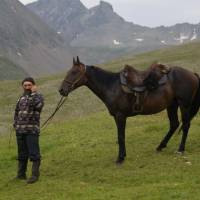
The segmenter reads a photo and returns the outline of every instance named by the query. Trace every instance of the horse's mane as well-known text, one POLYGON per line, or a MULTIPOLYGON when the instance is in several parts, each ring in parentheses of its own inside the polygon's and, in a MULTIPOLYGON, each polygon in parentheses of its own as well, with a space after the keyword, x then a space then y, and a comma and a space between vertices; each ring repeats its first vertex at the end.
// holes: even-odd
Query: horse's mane
POLYGON ((115 80, 119 78, 119 72, 112 72, 101 68, 96 66, 89 66, 90 70, 94 75, 94 77, 98 80, 100 80, 106 83, 107 84, 114 81, 115 80))
POLYGON ((118 72, 112 72, 108 70, 95 66, 89 66, 92 68, 101 73, 111 75, 117 75, 120 73, 118 72))

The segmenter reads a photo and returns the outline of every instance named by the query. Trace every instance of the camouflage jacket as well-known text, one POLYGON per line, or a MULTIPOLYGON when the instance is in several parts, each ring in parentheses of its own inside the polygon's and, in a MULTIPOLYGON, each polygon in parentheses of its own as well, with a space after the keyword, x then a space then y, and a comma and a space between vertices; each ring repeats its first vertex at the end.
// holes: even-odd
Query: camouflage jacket
POLYGON ((40 114, 42 110, 44 103, 44 101, 42 95, 35 92, 28 95, 22 95, 17 102, 15 110, 14 119, 14 127, 17 133, 34 133, 39 134, 40 130, 40 114))

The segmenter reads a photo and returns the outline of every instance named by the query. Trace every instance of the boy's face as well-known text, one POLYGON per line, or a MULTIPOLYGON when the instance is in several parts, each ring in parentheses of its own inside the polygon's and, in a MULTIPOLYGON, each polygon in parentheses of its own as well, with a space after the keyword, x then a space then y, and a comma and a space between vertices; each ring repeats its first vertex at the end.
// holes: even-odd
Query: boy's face
POLYGON ((23 84, 23 89, 26 91, 32 91, 33 85, 33 83, 28 81, 25 81, 23 84))

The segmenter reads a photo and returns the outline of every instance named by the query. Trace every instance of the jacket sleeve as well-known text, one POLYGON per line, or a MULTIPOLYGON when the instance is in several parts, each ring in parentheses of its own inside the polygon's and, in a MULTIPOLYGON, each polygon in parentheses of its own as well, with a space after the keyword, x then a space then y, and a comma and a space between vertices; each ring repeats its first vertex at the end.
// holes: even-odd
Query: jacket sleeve
POLYGON ((18 118, 19 108, 19 101, 18 99, 15 109, 14 116, 14 120, 13 127, 15 128, 18 118))
POLYGON ((36 111, 41 112, 44 105, 44 99, 42 95, 40 94, 39 94, 35 95, 35 97, 33 99, 33 109, 36 111))

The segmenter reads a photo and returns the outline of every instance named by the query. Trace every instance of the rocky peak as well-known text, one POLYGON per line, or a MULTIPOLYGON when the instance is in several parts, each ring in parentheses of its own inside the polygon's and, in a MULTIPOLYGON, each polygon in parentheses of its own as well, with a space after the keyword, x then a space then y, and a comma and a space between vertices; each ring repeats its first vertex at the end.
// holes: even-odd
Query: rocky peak
POLYGON ((39 4, 46 3, 44 4, 48 3, 48 4, 63 5, 61 6, 72 4, 73 3, 78 5, 83 4, 79 1, 81 0, 72 0, 74 1, 70 0, 39 0, 35 2, 32 3, 34 4, 41 3, 39 4))
POLYGON ((104 1, 100 1, 100 4, 94 7, 89 10, 90 16, 87 22, 87 25, 91 27, 95 27, 100 26, 103 24, 107 24, 115 21, 116 22, 124 22, 123 18, 121 18, 118 14, 114 12, 112 5, 104 1))
POLYGON ((35 11, 42 17, 47 13, 48 17, 51 16, 54 18, 55 18, 62 15, 65 17, 67 17, 72 14, 74 16, 81 14, 87 11, 88 9, 79 1, 81 0, 44 0, 40 0, 36 2, 34 2, 32 3, 27 5, 29 8, 35 11))
POLYGON ((28 7, 37 14, 48 24, 60 34, 65 37, 70 41, 71 40, 79 33, 82 28, 80 23, 82 16, 88 12, 88 9, 84 6, 80 0, 39 0, 39 1, 29 4, 28 7))
POLYGON ((103 1, 100 1, 99 9, 100 9, 105 12, 113 12, 113 8, 111 4, 107 2, 103 1))

